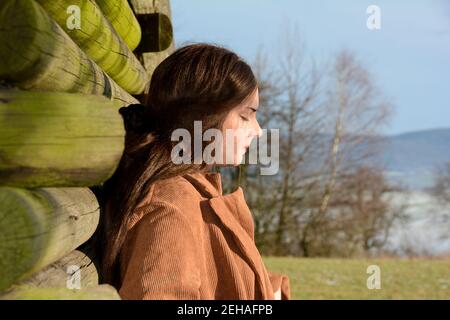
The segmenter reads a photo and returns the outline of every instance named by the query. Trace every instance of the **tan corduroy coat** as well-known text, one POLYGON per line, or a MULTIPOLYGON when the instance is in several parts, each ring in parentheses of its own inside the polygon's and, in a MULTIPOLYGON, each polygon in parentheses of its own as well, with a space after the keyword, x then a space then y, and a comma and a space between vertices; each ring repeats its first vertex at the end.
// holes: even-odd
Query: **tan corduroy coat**
POLYGON ((252 300, 290 299, 290 290, 289 279, 286 275, 269 272, 264 265, 254 241, 254 225, 252 215, 246 203, 242 188, 238 187, 234 192, 223 195, 221 175, 215 172, 199 172, 162 180, 153 184, 147 196, 135 209, 126 240, 120 255, 121 283, 119 294, 124 299, 196 299, 209 300, 213 299, 252 300))

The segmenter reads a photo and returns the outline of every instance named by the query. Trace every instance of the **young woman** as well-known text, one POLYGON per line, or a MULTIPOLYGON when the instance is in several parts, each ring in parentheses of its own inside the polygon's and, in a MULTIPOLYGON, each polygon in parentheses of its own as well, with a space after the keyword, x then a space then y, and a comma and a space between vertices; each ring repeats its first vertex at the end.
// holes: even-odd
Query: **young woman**
MULTIPOLYGON (((125 150, 116 172, 103 186, 102 259, 102 282, 114 285, 123 299, 290 299, 289 279, 285 275, 268 272, 254 243, 254 228, 252 215, 245 201, 241 186, 230 194, 223 194, 220 173, 214 171, 215 166, 238 166, 252 139, 262 134, 256 116, 259 105, 257 81, 249 65, 234 53, 222 47, 199 43, 179 48, 160 64, 153 73, 147 98, 143 105, 132 105, 120 109, 126 128, 125 150), (209 129, 216 129, 225 134, 215 163, 194 160, 195 125, 195 121, 200 121, 202 134, 209 129), (191 155, 192 162, 175 163, 172 150, 180 141, 171 141, 172 131, 185 128, 191 135, 190 150, 188 142, 182 149, 191 155), (232 143, 226 138, 225 131, 231 132, 232 143)), ((202 151, 212 141, 201 140, 202 151)))

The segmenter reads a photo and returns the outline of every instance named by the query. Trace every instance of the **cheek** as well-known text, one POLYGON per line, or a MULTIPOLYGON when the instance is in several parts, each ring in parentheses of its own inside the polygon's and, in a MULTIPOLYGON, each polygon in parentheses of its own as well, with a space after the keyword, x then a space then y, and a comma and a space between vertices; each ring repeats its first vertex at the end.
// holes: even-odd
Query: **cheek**
POLYGON ((237 130, 234 135, 234 141, 235 145, 241 147, 245 146, 247 140, 247 135, 245 131, 243 130, 237 130))
POLYGON ((234 142, 236 141, 239 134, 239 130, 238 130, 242 124, 240 123, 239 118, 239 117, 231 113, 224 123, 222 133, 224 144, 226 144, 227 140, 228 139, 232 138, 234 142))
MULTIPOLYGON (((228 135, 232 136, 234 147, 234 151, 236 152, 238 151, 240 146, 244 146, 247 140, 247 132, 241 121, 237 120, 235 121, 234 121, 233 125, 228 128, 229 132, 228 135)), ((224 139, 227 140, 227 137, 225 132, 224 139)))
POLYGON ((224 159, 222 160, 228 163, 227 157, 233 157, 234 159, 237 149, 236 149, 238 137, 236 135, 236 130, 230 127, 229 127, 225 129, 224 130, 222 134, 222 152, 224 159))

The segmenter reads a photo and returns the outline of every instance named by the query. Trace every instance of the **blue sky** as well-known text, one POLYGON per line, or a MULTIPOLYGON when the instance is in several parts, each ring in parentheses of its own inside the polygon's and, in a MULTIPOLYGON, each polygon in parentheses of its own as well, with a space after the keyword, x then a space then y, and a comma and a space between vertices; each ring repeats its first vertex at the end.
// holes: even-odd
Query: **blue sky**
POLYGON ((319 1, 291 0, 171 0, 171 4, 176 45, 180 47, 184 43, 206 41, 226 46, 251 62, 258 49, 262 46, 271 57, 276 57, 277 49, 281 47, 281 36, 287 21, 298 27, 309 54, 319 61, 326 61, 343 48, 351 49, 375 77, 376 83, 391 100, 396 107, 389 126, 385 128, 384 133, 393 134, 435 128, 450 127, 450 0, 372 0, 323 0, 319 1), (381 30, 369 31, 366 26, 367 15, 366 8, 372 4, 379 6, 381 10, 381 30))

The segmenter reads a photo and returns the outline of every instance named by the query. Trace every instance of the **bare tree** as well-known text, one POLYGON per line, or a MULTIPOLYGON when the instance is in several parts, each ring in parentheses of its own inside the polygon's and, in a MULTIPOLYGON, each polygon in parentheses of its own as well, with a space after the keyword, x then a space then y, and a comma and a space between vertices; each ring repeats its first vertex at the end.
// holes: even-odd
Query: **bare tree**
POLYGON ((443 241, 450 238, 450 162, 449 162, 439 166, 435 169, 435 174, 434 185, 430 189, 430 194, 436 198, 438 206, 438 209, 433 212, 433 218, 435 222, 444 226, 442 234, 440 238, 443 241))
POLYGON ((450 162, 436 168, 435 175, 435 181, 433 186, 431 189, 431 193, 443 204, 450 204, 450 162))
POLYGON ((319 113, 324 119, 322 127, 323 133, 322 138, 325 142, 325 146, 320 148, 322 161, 316 172, 314 187, 315 194, 311 195, 299 226, 299 245, 305 257, 313 254, 310 249, 319 238, 328 237, 322 228, 329 218, 329 207, 336 190, 336 184, 348 173, 367 163, 379 150, 379 137, 375 134, 387 118, 391 107, 376 88, 369 73, 357 60, 353 54, 345 50, 338 54, 334 61, 326 87, 326 102, 322 107, 319 113))
MULTIPOLYGON (((274 253, 276 246, 274 243, 274 234, 273 230, 276 223, 276 216, 278 201, 278 192, 267 192, 277 189, 278 181, 272 176, 265 176, 260 174, 262 165, 259 163, 255 165, 248 165, 249 159, 247 154, 244 164, 240 165, 235 174, 239 185, 243 187, 248 204, 252 209, 255 225, 255 241, 259 248, 266 253, 274 253)), ((265 129, 277 128, 277 123, 274 114, 276 109, 279 105, 282 92, 277 84, 279 80, 279 74, 271 68, 267 56, 261 48, 260 48, 253 62, 253 69, 258 80, 260 104, 258 114, 258 121, 261 127, 265 129)), ((272 138, 269 134, 266 138, 268 139, 267 145, 270 147, 272 138)), ((278 155, 271 155, 275 157, 278 155)))
POLYGON ((291 254, 308 256, 317 254, 318 245, 325 243, 332 234, 326 232, 331 213, 330 205, 335 200, 337 187, 343 188, 345 179, 378 153, 377 132, 389 115, 390 105, 377 89, 370 74, 355 57, 351 52, 343 51, 336 56, 331 67, 319 66, 312 58, 308 58, 297 29, 289 29, 285 34, 283 45, 279 48, 280 56, 277 65, 271 65, 261 51, 255 60, 254 67, 260 83, 260 109, 258 119, 264 128, 276 127, 280 129, 279 153, 280 169, 276 176, 262 177, 252 166, 244 165, 232 174, 232 179, 239 181, 240 185, 245 186, 246 197, 255 219, 255 240, 264 254, 286 255, 291 254))
POLYGON ((303 199, 307 189, 304 185, 305 178, 301 173, 306 160, 305 155, 309 154, 314 147, 318 145, 316 139, 318 130, 321 126, 320 108, 321 84, 323 73, 319 71, 314 60, 307 58, 305 46, 299 40, 301 38, 297 29, 292 29, 286 32, 285 43, 279 63, 280 80, 279 85, 283 93, 278 109, 274 110, 274 116, 281 130, 280 137, 280 173, 279 196, 277 226, 275 233, 275 242, 277 249, 276 253, 282 255, 288 253, 289 244, 294 238, 296 207, 299 199, 303 199))
POLYGON ((268 129, 272 128, 280 130, 279 150, 280 154, 276 155, 280 161, 280 170, 276 176, 263 176, 258 174, 260 165, 254 166, 243 165, 231 175, 231 180, 237 180, 244 188, 247 200, 254 214, 255 222, 255 239, 260 248, 264 253, 282 255, 287 253, 286 249, 293 236, 295 205, 303 196, 298 192, 306 190, 303 184, 305 177, 300 174, 305 160, 304 155, 311 154, 318 145, 317 137, 319 132, 321 118, 315 109, 319 109, 320 83, 322 74, 312 61, 308 61, 297 30, 289 29, 285 36, 278 63, 274 65, 269 64, 267 56, 260 50, 255 59, 253 66, 259 82, 260 102, 258 117, 261 127, 268 129))
POLYGON ((366 254, 383 249, 389 238, 390 233, 395 223, 400 221, 405 221, 407 217, 405 214, 406 205, 402 204, 399 206, 392 206, 392 199, 399 190, 398 187, 394 187, 387 183, 382 170, 378 168, 362 167, 354 172, 346 175, 339 180, 339 185, 336 197, 331 205, 333 212, 333 218, 328 221, 331 230, 326 230, 329 232, 334 230, 335 236, 340 236, 344 241, 336 241, 335 238, 331 244, 334 248, 334 251, 346 256, 352 256, 356 254, 366 254))

